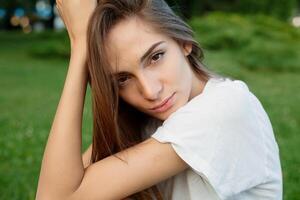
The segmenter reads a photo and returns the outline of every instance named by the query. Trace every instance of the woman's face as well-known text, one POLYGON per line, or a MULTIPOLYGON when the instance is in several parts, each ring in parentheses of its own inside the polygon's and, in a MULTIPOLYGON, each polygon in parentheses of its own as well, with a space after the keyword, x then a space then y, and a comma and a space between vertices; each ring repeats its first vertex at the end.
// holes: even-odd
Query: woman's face
POLYGON ((108 36, 108 48, 107 50, 113 73, 119 84, 119 95, 123 100, 137 109, 153 117, 164 120, 172 113, 185 104, 193 97, 201 93, 205 83, 201 81, 191 69, 186 56, 191 52, 192 46, 188 44, 180 47, 177 42, 162 34, 155 32, 151 27, 141 20, 135 17, 133 17, 122 21, 112 28, 108 36))

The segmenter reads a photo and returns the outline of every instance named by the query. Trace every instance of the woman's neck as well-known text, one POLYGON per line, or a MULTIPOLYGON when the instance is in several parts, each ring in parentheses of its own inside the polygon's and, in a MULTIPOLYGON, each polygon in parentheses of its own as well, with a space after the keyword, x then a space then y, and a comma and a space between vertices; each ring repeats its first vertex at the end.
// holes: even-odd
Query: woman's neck
POLYGON ((189 99, 190 100, 196 96, 197 96, 202 93, 204 89, 207 82, 206 80, 202 80, 202 79, 197 73, 193 73, 192 82, 192 86, 191 93, 189 99))

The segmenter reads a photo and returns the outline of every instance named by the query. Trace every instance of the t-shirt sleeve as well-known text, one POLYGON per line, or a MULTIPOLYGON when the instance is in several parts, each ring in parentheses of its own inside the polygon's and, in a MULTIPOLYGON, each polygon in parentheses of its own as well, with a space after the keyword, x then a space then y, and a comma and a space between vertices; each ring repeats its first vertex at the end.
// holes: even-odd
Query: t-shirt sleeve
POLYGON ((151 136, 162 143, 170 143, 176 152, 191 168, 211 185, 221 199, 225 199, 233 195, 250 188, 262 182, 265 175, 265 150, 263 142, 264 138, 254 103, 251 99, 253 96, 248 90, 224 86, 197 96, 185 105, 172 114, 151 136))

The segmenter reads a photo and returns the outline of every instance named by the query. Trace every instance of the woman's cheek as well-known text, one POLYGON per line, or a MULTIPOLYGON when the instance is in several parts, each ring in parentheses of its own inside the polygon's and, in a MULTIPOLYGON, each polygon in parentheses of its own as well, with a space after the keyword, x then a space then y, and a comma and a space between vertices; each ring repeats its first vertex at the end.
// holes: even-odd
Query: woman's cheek
POLYGON ((178 63, 177 64, 178 60, 177 58, 172 56, 172 57, 167 60, 164 63, 162 68, 162 72, 161 72, 164 76, 169 77, 170 77, 170 78, 174 76, 174 73, 179 73, 176 71, 178 71, 177 67, 178 63))
POLYGON ((128 85, 126 89, 125 87, 121 93, 120 91, 120 95, 124 101, 131 105, 136 106, 137 104, 136 100, 137 101, 139 99, 137 95, 138 95, 136 90, 131 86, 128 85))

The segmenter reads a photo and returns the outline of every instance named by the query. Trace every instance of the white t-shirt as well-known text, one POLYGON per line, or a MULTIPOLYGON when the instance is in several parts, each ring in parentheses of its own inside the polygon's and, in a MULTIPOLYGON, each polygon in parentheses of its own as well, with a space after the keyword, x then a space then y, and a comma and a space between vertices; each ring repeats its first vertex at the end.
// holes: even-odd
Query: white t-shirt
POLYGON ((186 170, 158 184, 159 187, 164 194, 164 199, 169 200, 210 200, 214 199, 239 200, 277 200, 282 199, 282 178, 278 146, 275 139, 270 121, 260 102, 249 90, 246 84, 242 81, 236 80, 211 78, 206 84, 202 93, 192 99, 186 104, 173 113, 159 126, 154 129, 154 133, 147 134, 162 143, 170 143, 176 152, 189 166, 186 170))

